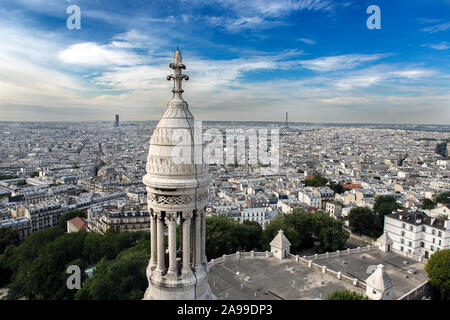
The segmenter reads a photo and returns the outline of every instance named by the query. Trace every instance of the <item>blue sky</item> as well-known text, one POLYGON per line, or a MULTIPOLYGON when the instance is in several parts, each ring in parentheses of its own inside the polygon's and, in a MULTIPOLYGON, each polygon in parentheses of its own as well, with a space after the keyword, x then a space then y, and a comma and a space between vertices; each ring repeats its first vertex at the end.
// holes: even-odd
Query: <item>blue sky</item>
POLYGON ((0 4, 0 120, 113 120, 115 114, 120 114, 122 120, 158 120, 171 96, 171 83, 165 80, 174 51, 179 44, 190 80, 186 83, 184 96, 198 120, 242 120, 283 121, 286 111, 292 121, 322 122, 365 122, 450 124, 450 0, 419 1, 415 0, 344 0, 340 1, 318 0, 166 0, 162 1, 138 0, 3 0, 0 4), (81 30, 68 30, 66 8, 73 3, 81 8, 81 30), (369 30, 366 26, 368 5, 378 5, 381 10, 381 30, 369 30))

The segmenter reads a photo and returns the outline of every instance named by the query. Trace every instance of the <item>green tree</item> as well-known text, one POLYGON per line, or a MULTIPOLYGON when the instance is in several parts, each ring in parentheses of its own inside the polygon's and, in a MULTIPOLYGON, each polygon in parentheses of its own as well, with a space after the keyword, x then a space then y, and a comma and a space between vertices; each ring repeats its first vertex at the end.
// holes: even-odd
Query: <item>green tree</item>
POLYGON ((354 291, 346 290, 338 290, 328 295, 327 300, 369 300, 367 296, 364 295, 354 291))
POLYGON ((241 247, 241 243, 239 241, 239 230, 241 229, 238 222, 224 214, 220 214, 206 218, 206 242, 205 249, 208 259, 220 257, 224 254, 228 254, 236 252, 241 247))
POLYGON ((262 231, 262 227, 258 222, 254 221, 249 221, 248 220, 240 224, 238 234, 239 238, 239 242, 240 242, 243 250, 245 251, 256 250, 261 249, 262 231))
POLYGON ((384 225, 384 216, 391 213, 396 210, 402 208, 402 207, 396 200, 395 196, 391 195, 380 195, 375 198, 375 203, 373 209, 376 215, 375 224, 375 229, 374 236, 379 236, 383 233, 384 225))
POLYGON ((423 209, 425 209, 430 210, 435 208, 436 207, 436 203, 433 201, 429 199, 424 199, 423 204, 423 209))
POLYGON ((65 231, 67 230, 67 221, 68 221, 76 217, 85 218, 86 218, 86 214, 84 211, 76 209, 77 210, 72 210, 65 213, 59 217, 58 222, 58 227, 65 231))
POLYGON ((450 203, 450 191, 449 191, 433 195, 433 200, 435 204, 440 203, 445 203, 443 204, 450 203))
POLYGON ((373 236, 376 231, 375 226, 376 217, 373 212, 369 208, 363 207, 356 207, 351 209, 348 216, 350 229, 354 232, 365 235, 369 236, 373 236))
MULTIPOLYGON (((67 275, 66 270, 69 265, 78 265, 83 270, 89 264, 96 263, 104 257, 104 259, 114 259, 129 248, 137 247, 144 253, 149 251, 149 234, 145 232, 120 232, 109 231, 104 235, 93 234, 83 231, 66 234, 60 227, 54 227, 32 233, 20 246, 8 246, 4 253, 0 256, 0 269, 1 273, 0 280, 2 285, 9 283, 8 288, 13 288, 8 296, 8 300, 24 296, 30 299, 53 299, 70 300, 74 298, 74 290, 68 290, 66 286, 67 275)), ((141 293, 136 291, 134 297, 141 293)))
POLYGON ((323 187, 327 184, 328 180, 320 175, 318 174, 314 174, 312 178, 306 179, 305 178, 304 182, 306 186, 317 187, 323 187))
POLYGON ((264 250, 270 250, 270 243, 277 234, 279 230, 283 230, 285 235, 291 243, 291 248, 293 251, 312 247, 313 243, 313 234, 312 215, 302 209, 297 208, 293 210, 292 214, 280 215, 271 220, 269 224, 266 225, 262 235, 262 244, 264 250))
POLYGON ((20 241, 19 238, 19 233, 17 229, 11 228, 0 228, 0 254, 2 254, 5 250, 7 246, 12 245, 18 245, 20 241))
POLYGON ((447 249, 438 251, 431 255, 425 266, 425 269, 428 275, 430 283, 441 291, 441 295, 444 300, 450 292, 450 250, 447 249))
POLYGON ((98 300, 141 300, 148 285, 146 274, 146 268, 150 254, 149 250, 150 244, 148 240, 140 240, 137 245, 121 252, 114 261, 109 261, 104 258, 98 263, 94 270, 92 277, 87 280, 79 291, 75 294, 75 298, 81 300, 91 299, 98 300))
POLYGON ((325 212, 320 212, 313 214, 312 219, 313 232, 323 250, 330 252, 343 249, 347 240, 350 234, 343 229, 343 223, 331 217, 325 212))
POLYGON ((79 232, 71 233, 61 236, 45 246, 37 258, 33 260, 28 271, 20 276, 25 280, 26 296, 33 299, 54 299, 54 295, 60 290, 61 286, 66 286, 67 275, 63 275, 69 263, 77 258, 81 257, 83 248, 83 243, 87 233, 83 231, 79 232))
POLYGON ((349 237, 349 233, 340 227, 335 227, 329 226, 322 229, 318 235, 318 239, 323 250, 327 252, 333 252, 337 250, 341 250, 344 248, 347 241, 349 237))
POLYGON ((345 191, 344 187, 340 184, 335 184, 337 183, 331 182, 329 186, 335 193, 340 194, 344 193, 345 191))

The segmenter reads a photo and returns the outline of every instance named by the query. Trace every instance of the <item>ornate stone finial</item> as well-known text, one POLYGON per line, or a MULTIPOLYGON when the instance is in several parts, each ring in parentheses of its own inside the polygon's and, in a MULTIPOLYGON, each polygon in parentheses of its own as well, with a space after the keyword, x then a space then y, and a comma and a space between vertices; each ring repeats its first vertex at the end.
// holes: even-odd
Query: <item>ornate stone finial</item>
POLYGON ((174 87, 172 91, 174 94, 173 99, 177 98, 183 101, 182 94, 184 91, 182 88, 182 80, 189 80, 189 76, 182 74, 182 70, 187 68, 186 67, 182 62, 182 56, 180 51, 177 46, 177 49, 174 54, 174 62, 169 65, 170 68, 174 70, 173 74, 168 76, 167 75, 167 80, 174 80, 174 87))

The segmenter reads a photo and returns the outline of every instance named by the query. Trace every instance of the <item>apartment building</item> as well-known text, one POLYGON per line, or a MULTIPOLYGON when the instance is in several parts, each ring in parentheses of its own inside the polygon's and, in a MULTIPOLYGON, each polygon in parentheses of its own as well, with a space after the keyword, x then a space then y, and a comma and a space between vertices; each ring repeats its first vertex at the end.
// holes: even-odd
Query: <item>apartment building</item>
POLYGON ((150 231, 150 216, 146 206, 140 206, 128 205, 119 207, 112 206, 103 208, 94 214, 92 214, 88 222, 88 231, 104 234, 109 229, 122 232, 125 231, 150 231))
POLYGON ((25 217, 17 217, 19 218, 15 218, 4 220, 0 220, 0 228, 13 228, 19 231, 19 238, 21 241, 25 239, 30 235, 31 231, 31 223, 29 219, 25 217))
POLYGON ((422 211, 413 211, 410 209, 400 209, 390 214, 385 216, 384 231, 393 240, 393 249, 401 252, 405 252, 413 255, 419 257, 429 258, 430 255, 439 250, 446 249, 450 249, 450 231, 449 220, 428 216, 422 211))

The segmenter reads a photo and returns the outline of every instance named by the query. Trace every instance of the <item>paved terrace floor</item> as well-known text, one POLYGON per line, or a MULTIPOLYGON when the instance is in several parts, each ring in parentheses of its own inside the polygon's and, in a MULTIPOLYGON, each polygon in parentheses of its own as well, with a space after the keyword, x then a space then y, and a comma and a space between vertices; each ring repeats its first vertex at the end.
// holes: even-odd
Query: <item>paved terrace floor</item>
POLYGON ((326 299, 327 295, 339 289, 347 289, 362 292, 361 289, 331 276, 309 268, 301 264, 286 259, 281 261, 273 257, 269 258, 241 259, 239 263, 233 259, 233 260, 211 267, 209 278, 209 283, 212 290, 219 300, 279 300, 283 299, 290 300, 312 300, 320 298, 326 299), (247 281, 240 279, 235 275, 238 270, 246 276, 250 276, 251 280, 247 281), (293 271, 288 268, 293 266, 293 271), (292 285, 295 279, 295 286, 292 285))
POLYGON ((344 274, 365 281, 374 269, 374 265, 383 264, 387 273, 390 277, 393 283, 394 288, 393 293, 393 298, 396 299, 428 280, 427 274, 424 270, 424 264, 410 258, 405 257, 399 254, 391 252, 386 253, 377 250, 360 253, 352 253, 348 255, 344 254, 338 257, 334 257, 313 259, 313 262, 322 265, 337 272, 340 271, 344 274), (411 274, 406 271, 410 266, 417 270, 416 274, 411 274))

